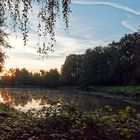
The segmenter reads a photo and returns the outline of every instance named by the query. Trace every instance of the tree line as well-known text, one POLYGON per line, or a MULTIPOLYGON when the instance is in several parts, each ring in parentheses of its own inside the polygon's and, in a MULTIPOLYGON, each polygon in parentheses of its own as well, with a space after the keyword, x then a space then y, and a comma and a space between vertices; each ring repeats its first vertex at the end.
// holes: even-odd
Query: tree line
MULTIPOLYGON (((21 70, 17 69, 15 70, 14 75, 8 78, 9 81, 8 84, 15 84, 13 85, 21 84, 45 86, 49 86, 53 87, 63 85, 72 86, 77 85, 75 86, 85 87, 93 85, 136 85, 140 84, 140 36, 139 32, 136 32, 132 34, 126 34, 118 41, 114 41, 106 46, 99 46, 92 49, 88 49, 84 54, 71 54, 67 56, 65 61, 61 69, 61 73, 59 73, 57 69, 52 69, 48 72, 42 70, 40 73, 31 73, 27 71, 29 70, 23 69, 21 70)), ((7 83, 7 79, 2 78, 1 83, 7 83)))
POLYGON ((40 71, 40 72, 33 73, 28 71, 28 70, 24 68, 22 69, 16 68, 18 69, 10 69, 8 74, 5 74, 0 81, 0 85, 5 86, 3 85, 14 86, 37 86, 41 87, 39 86, 55 87, 59 85, 59 77, 60 75, 57 69, 50 69, 49 71, 41 70, 40 71))
POLYGON ((88 49, 84 54, 80 55, 78 55, 72 54, 67 57, 65 62, 63 66, 62 67, 62 76, 65 83, 70 84, 76 84, 81 86, 96 85, 131 85, 140 84, 140 32, 136 32, 132 34, 125 34, 120 40, 116 42, 114 41, 107 46, 104 47, 100 46, 96 47, 93 49, 88 49))

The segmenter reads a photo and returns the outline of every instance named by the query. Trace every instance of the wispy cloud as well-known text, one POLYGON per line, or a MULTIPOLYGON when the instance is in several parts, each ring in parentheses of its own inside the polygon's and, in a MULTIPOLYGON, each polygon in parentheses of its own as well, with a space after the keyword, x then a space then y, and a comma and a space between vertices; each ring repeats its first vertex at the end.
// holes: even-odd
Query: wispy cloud
MULTIPOLYGON (((47 59, 42 59, 37 55, 36 50, 33 46, 29 47, 28 46, 26 47, 22 45, 22 40, 21 36, 17 37, 18 38, 12 37, 10 37, 10 39, 14 47, 13 49, 7 50, 7 54, 9 57, 10 58, 6 60, 6 67, 9 68, 13 67, 13 68, 17 67, 21 68, 25 67, 31 70, 34 68, 38 69, 44 69, 48 70, 48 69, 57 67, 60 70, 62 64, 64 63, 65 59, 66 56, 73 53, 79 54, 80 53, 84 53, 85 50, 89 48, 95 47, 95 46, 104 44, 106 43, 102 41, 94 38, 94 40, 92 40, 85 38, 75 38, 75 36, 68 36, 58 35, 57 37, 56 35, 57 43, 55 48, 55 52, 53 53, 50 52, 47 59), (40 67, 37 67, 38 66, 40 67)), ((34 41, 35 43, 35 38, 30 41, 29 42, 30 46, 34 41)), ((35 69, 34 71, 36 71, 35 69)))
MULTIPOLYGON (((71 0, 74 5, 72 11, 76 11, 71 18, 70 28, 69 33, 64 32, 64 27, 60 20, 57 24, 56 31, 56 40, 57 40, 54 53, 49 53, 48 59, 42 60, 37 54, 37 44, 38 39, 36 31, 36 27, 38 22, 34 15, 29 15, 33 22, 30 25, 30 30, 28 39, 29 39, 27 46, 23 46, 22 35, 17 31, 17 38, 11 33, 9 40, 14 48, 6 51, 9 57, 6 61, 5 65, 7 68, 16 67, 22 68, 25 67, 28 69, 36 71, 40 69, 44 69, 48 70, 48 69, 56 67, 60 70, 61 65, 64 63, 66 56, 73 53, 77 54, 84 53, 86 49, 101 45, 106 45, 112 40, 120 37, 120 32, 121 34, 124 30, 126 34, 126 28, 129 29, 127 32, 133 31, 133 32, 137 30, 136 22, 139 23, 140 11, 136 10, 132 8, 133 4, 131 6, 125 5, 119 0, 116 2, 104 0, 71 0), (86 10, 88 8, 88 5, 98 5, 102 6, 103 5, 108 6, 119 9, 120 15, 118 14, 114 22, 109 23, 105 21, 109 18, 101 18, 98 16, 103 15, 102 17, 106 16, 101 9, 101 11, 96 11, 91 8, 90 11, 86 10), (83 9, 82 9, 77 6, 80 4, 84 5, 85 9, 85 15, 84 16, 81 14, 83 9), (97 20, 92 19, 90 16, 88 21, 88 16, 93 13, 97 20), (126 14, 132 15, 132 18, 127 16, 127 19, 122 21, 122 17, 126 18, 126 14), (126 27, 120 29, 120 20, 123 27, 126 27), (77 13, 77 7, 79 11, 77 13), (121 10, 125 11, 127 12, 122 12, 121 10), (100 12, 102 14, 96 14, 100 12), (83 17, 86 16, 87 14, 87 17, 83 17)), ((114 14, 112 8, 110 8, 110 16, 114 21, 114 14)), ((35 12, 37 8, 39 7, 35 7, 35 12)), ((40 41, 44 41, 43 39, 40 41)))
POLYGON ((134 18, 132 16, 128 15, 127 14, 127 19, 123 20, 121 23, 122 26, 133 32, 137 32, 140 26, 139 27, 139 22, 135 19, 134 21, 134 18))
POLYGON ((126 28, 133 32, 136 32, 138 30, 138 26, 137 26, 129 21, 125 20, 120 23, 126 28))
POLYGON ((105 5, 110 6, 123 10, 131 13, 136 15, 140 16, 140 11, 134 9, 130 7, 129 7, 126 5, 114 2, 103 1, 99 1, 91 0, 90 1, 86 0, 72 0, 72 3, 76 4, 87 5, 105 5))

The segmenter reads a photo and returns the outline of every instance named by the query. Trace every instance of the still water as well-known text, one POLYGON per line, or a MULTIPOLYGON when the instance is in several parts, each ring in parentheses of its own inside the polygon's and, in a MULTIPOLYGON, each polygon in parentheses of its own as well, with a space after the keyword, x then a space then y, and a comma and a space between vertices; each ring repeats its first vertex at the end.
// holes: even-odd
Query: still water
POLYGON ((66 104, 73 103, 77 105, 84 111, 92 111, 96 108, 104 107, 106 105, 110 105, 114 107, 115 109, 119 109, 123 108, 127 106, 131 106, 135 108, 139 111, 139 106, 132 105, 122 101, 116 100, 111 99, 99 96, 92 95, 87 92, 86 93, 75 90, 56 90, 38 89, 30 89, 24 88, 26 89, 18 88, 1 88, 0 91, 0 102, 7 104, 8 104, 16 109, 26 112, 27 111, 30 109, 34 109, 33 108, 37 110, 43 107, 44 106, 49 106, 48 102, 49 100, 54 101, 59 101, 63 104, 66 104))

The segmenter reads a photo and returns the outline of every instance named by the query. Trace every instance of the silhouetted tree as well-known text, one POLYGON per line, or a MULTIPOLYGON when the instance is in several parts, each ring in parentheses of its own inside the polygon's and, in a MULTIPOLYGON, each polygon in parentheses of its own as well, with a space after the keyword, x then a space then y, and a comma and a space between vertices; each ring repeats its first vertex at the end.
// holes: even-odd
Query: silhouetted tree
POLYGON ((80 55, 78 54, 71 54, 67 56, 65 61, 61 69, 61 76, 59 73, 57 69, 52 69, 49 71, 40 70, 40 73, 31 73, 27 71, 29 70, 23 69, 10 70, 13 76, 10 77, 6 74, 0 82, 1 83, 5 84, 26 85, 43 86, 48 87, 55 87, 61 84, 62 85, 78 85, 84 88, 88 86, 95 85, 131 85, 140 84, 140 35, 137 31, 136 33, 124 35, 120 40, 116 42, 114 41, 107 46, 105 47, 100 46, 93 49, 88 49, 85 53, 80 55))
POLYGON ((103 46, 96 47, 93 49, 89 49, 82 55, 82 58, 79 58, 78 62, 80 62, 78 76, 75 76, 77 67, 76 65, 77 63, 77 57, 79 57, 79 55, 69 55, 66 59, 65 63, 62 67, 62 76, 65 81, 68 84, 77 84, 77 80, 78 81, 80 86, 85 87, 83 86, 96 85, 122 85, 135 84, 139 84, 140 82, 140 34, 138 32, 131 34, 127 34, 123 37, 117 42, 114 41, 111 43, 106 47, 101 47, 103 46))
POLYGON ((51 69, 47 74, 45 77, 46 77, 46 81, 45 79, 47 85, 50 87, 55 87, 59 85, 59 81, 60 77, 59 73, 57 69, 51 69))
POLYGON ((81 70, 81 65, 83 57, 83 55, 78 55, 72 54, 68 56, 67 56, 63 66, 62 65, 61 72, 62 76, 62 80, 65 84, 69 84, 73 85, 78 84, 78 82, 81 70))

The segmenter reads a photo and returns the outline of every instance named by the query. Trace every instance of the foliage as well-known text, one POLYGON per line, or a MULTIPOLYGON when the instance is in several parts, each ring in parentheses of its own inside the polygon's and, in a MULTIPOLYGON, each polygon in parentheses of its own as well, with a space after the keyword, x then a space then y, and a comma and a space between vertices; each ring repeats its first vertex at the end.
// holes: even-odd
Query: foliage
MULTIPOLYGON (((39 41, 38 44, 38 52, 43 55, 46 55, 48 50, 53 51, 53 48, 52 48, 55 44, 55 30, 56 22, 58 19, 58 17, 62 16, 65 24, 66 28, 68 28, 69 17, 70 9, 70 4, 71 0, 1 0, 0 3, 0 8, 1 6, 0 12, 2 11, 4 14, 4 19, 5 21, 10 20, 12 24, 13 21, 14 32, 18 28, 22 31, 24 44, 25 46, 28 40, 28 34, 30 27, 31 20, 30 15, 32 13, 34 13, 34 17, 35 15, 38 20, 38 24, 37 27, 38 37, 40 38, 41 36, 47 38, 48 42, 48 43, 45 42, 42 44, 41 45, 39 41)), ((3 17, 1 16, 0 16, 1 18, 3 17)))
POLYGON ((71 54, 67 56, 65 61, 61 69, 61 74, 59 74, 57 70, 51 70, 48 72, 44 71, 40 71, 40 73, 31 73, 24 69, 20 70, 16 69, 15 75, 10 78, 6 79, 5 80, 3 76, 3 81, 0 82, 4 84, 9 83, 17 85, 48 85, 52 87, 54 84, 54 86, 59 85, 75 85, 79 86, 84 89, 87 89, 88 86, 96 86, 94 85, 100 86, 105 85, 103 86, 108 86, 131 85, 139 85, 140 83, 140 70, 139 72, 140 66, 140 51, 140 35, 137 31, 136 33, 124 35, 118 42, 113 41, 112 43, 105 47, 99 46, 92 49, 88 49, 84 54, 71 54), (6 80, 10 80, 9 82, 6 80))
POLYGON ((105 87, 101 87, 95 88, 95 89, 104 93, 105 93, 105 94, 110 96, 110 95, 114 97, 119 97, 119 98, 121 97, 127 100, 133 101, 137 103, 139 103, 140 99, 140 87, 138 86, 109 86, 105 87))
POLYGON ((123 110, 119 110, 114 112, 112 107, 106 105, 104 109, 98 109, 93 112, 88 113, 79 111, 81 110, 78 107, 73 105, 61 105, 57 103, 52 103, 49 108, 45 108, 45 107, 38 111, 32 110, 25 113, 17 111, 10 107, 6 105, 0 104, 0 119, 1 117, 0 126, 0 136, 1 140, 18 139, 23 140, 27 139, 46 140, 46 139, 50 140, 65 139, 69 140, 73 139, 82 140, 86 139, 89 140, 93 139, 102 140, 126 140, 133 139, 138 140, 140 137, 140 122, 137 118, 136 120, 135 111, 133 108, 128 107, 123 110))
POLYGON ((103 91, 110 92, 119 93, 130 94, 130 95, 134 93, 135 95, 135 93, 139 93, 140 91, 140 86, 107 86, 109 87, 105 87, 99 88, 103 91))
POLYGON ((57 69, 52 69, 49 71, 45 71, 41 70, 40 73, 34 73, 30 72, 24 68, 20 70, 20 69, 16 68, 18 69, 10 69, 9 72, 10 76, 6 74, 3 77, 2 75, 2 80, 0 82, 1 85, 10 86, 40 86, 53 87, 57 87, 59 84, 59 77, 60 75, 57 69))
POLYGON ((89 49, 82 55, 69 55, 66 59, 64 64, 62 68, 62 79, 66 79, 66 76, 69 83, 71 86, 74 82, 82 87, 92 85, 136 85, 140 84, 140 73, 139 69, 140 65, 140 59, 139 61, 140 55, 140 35, 137 31, 136 33, 124 35, 118 42, 113 41, 112 43, 105 47, 100 46, 93 49, 89 49), (74 75, 78 75, 75 78, 74 75))
POLYGON ((64 64, 63 66, 62 64, 61 72, 62 76, 62 80, 64 84, 69 84, 67 85, 71 84, 75 85, 79 82, 78 81, 80 74, 81 70, 81 66, 83 58, 83 55, 78 55, 72 54, 68 56, 67 56, 65 61, 64 64))
POLYGON ((46 77, 47 81, 46 83, 49 85, 47 86, 54 87, 58 86, 59 82, 59 78, 60 76, 57 69, 52 69, 47 73, 46 77))
POLYGON ((0 73, 2 70, 2 66, 3 68, 4 61, 6 57, 4 52, 4 48, 10 48, 11 47, 6 40, 7 34, 3 31, 2 27, 4 26, 4 12, 2 6, 1 8, 1 3, 0 5, 0 73))

